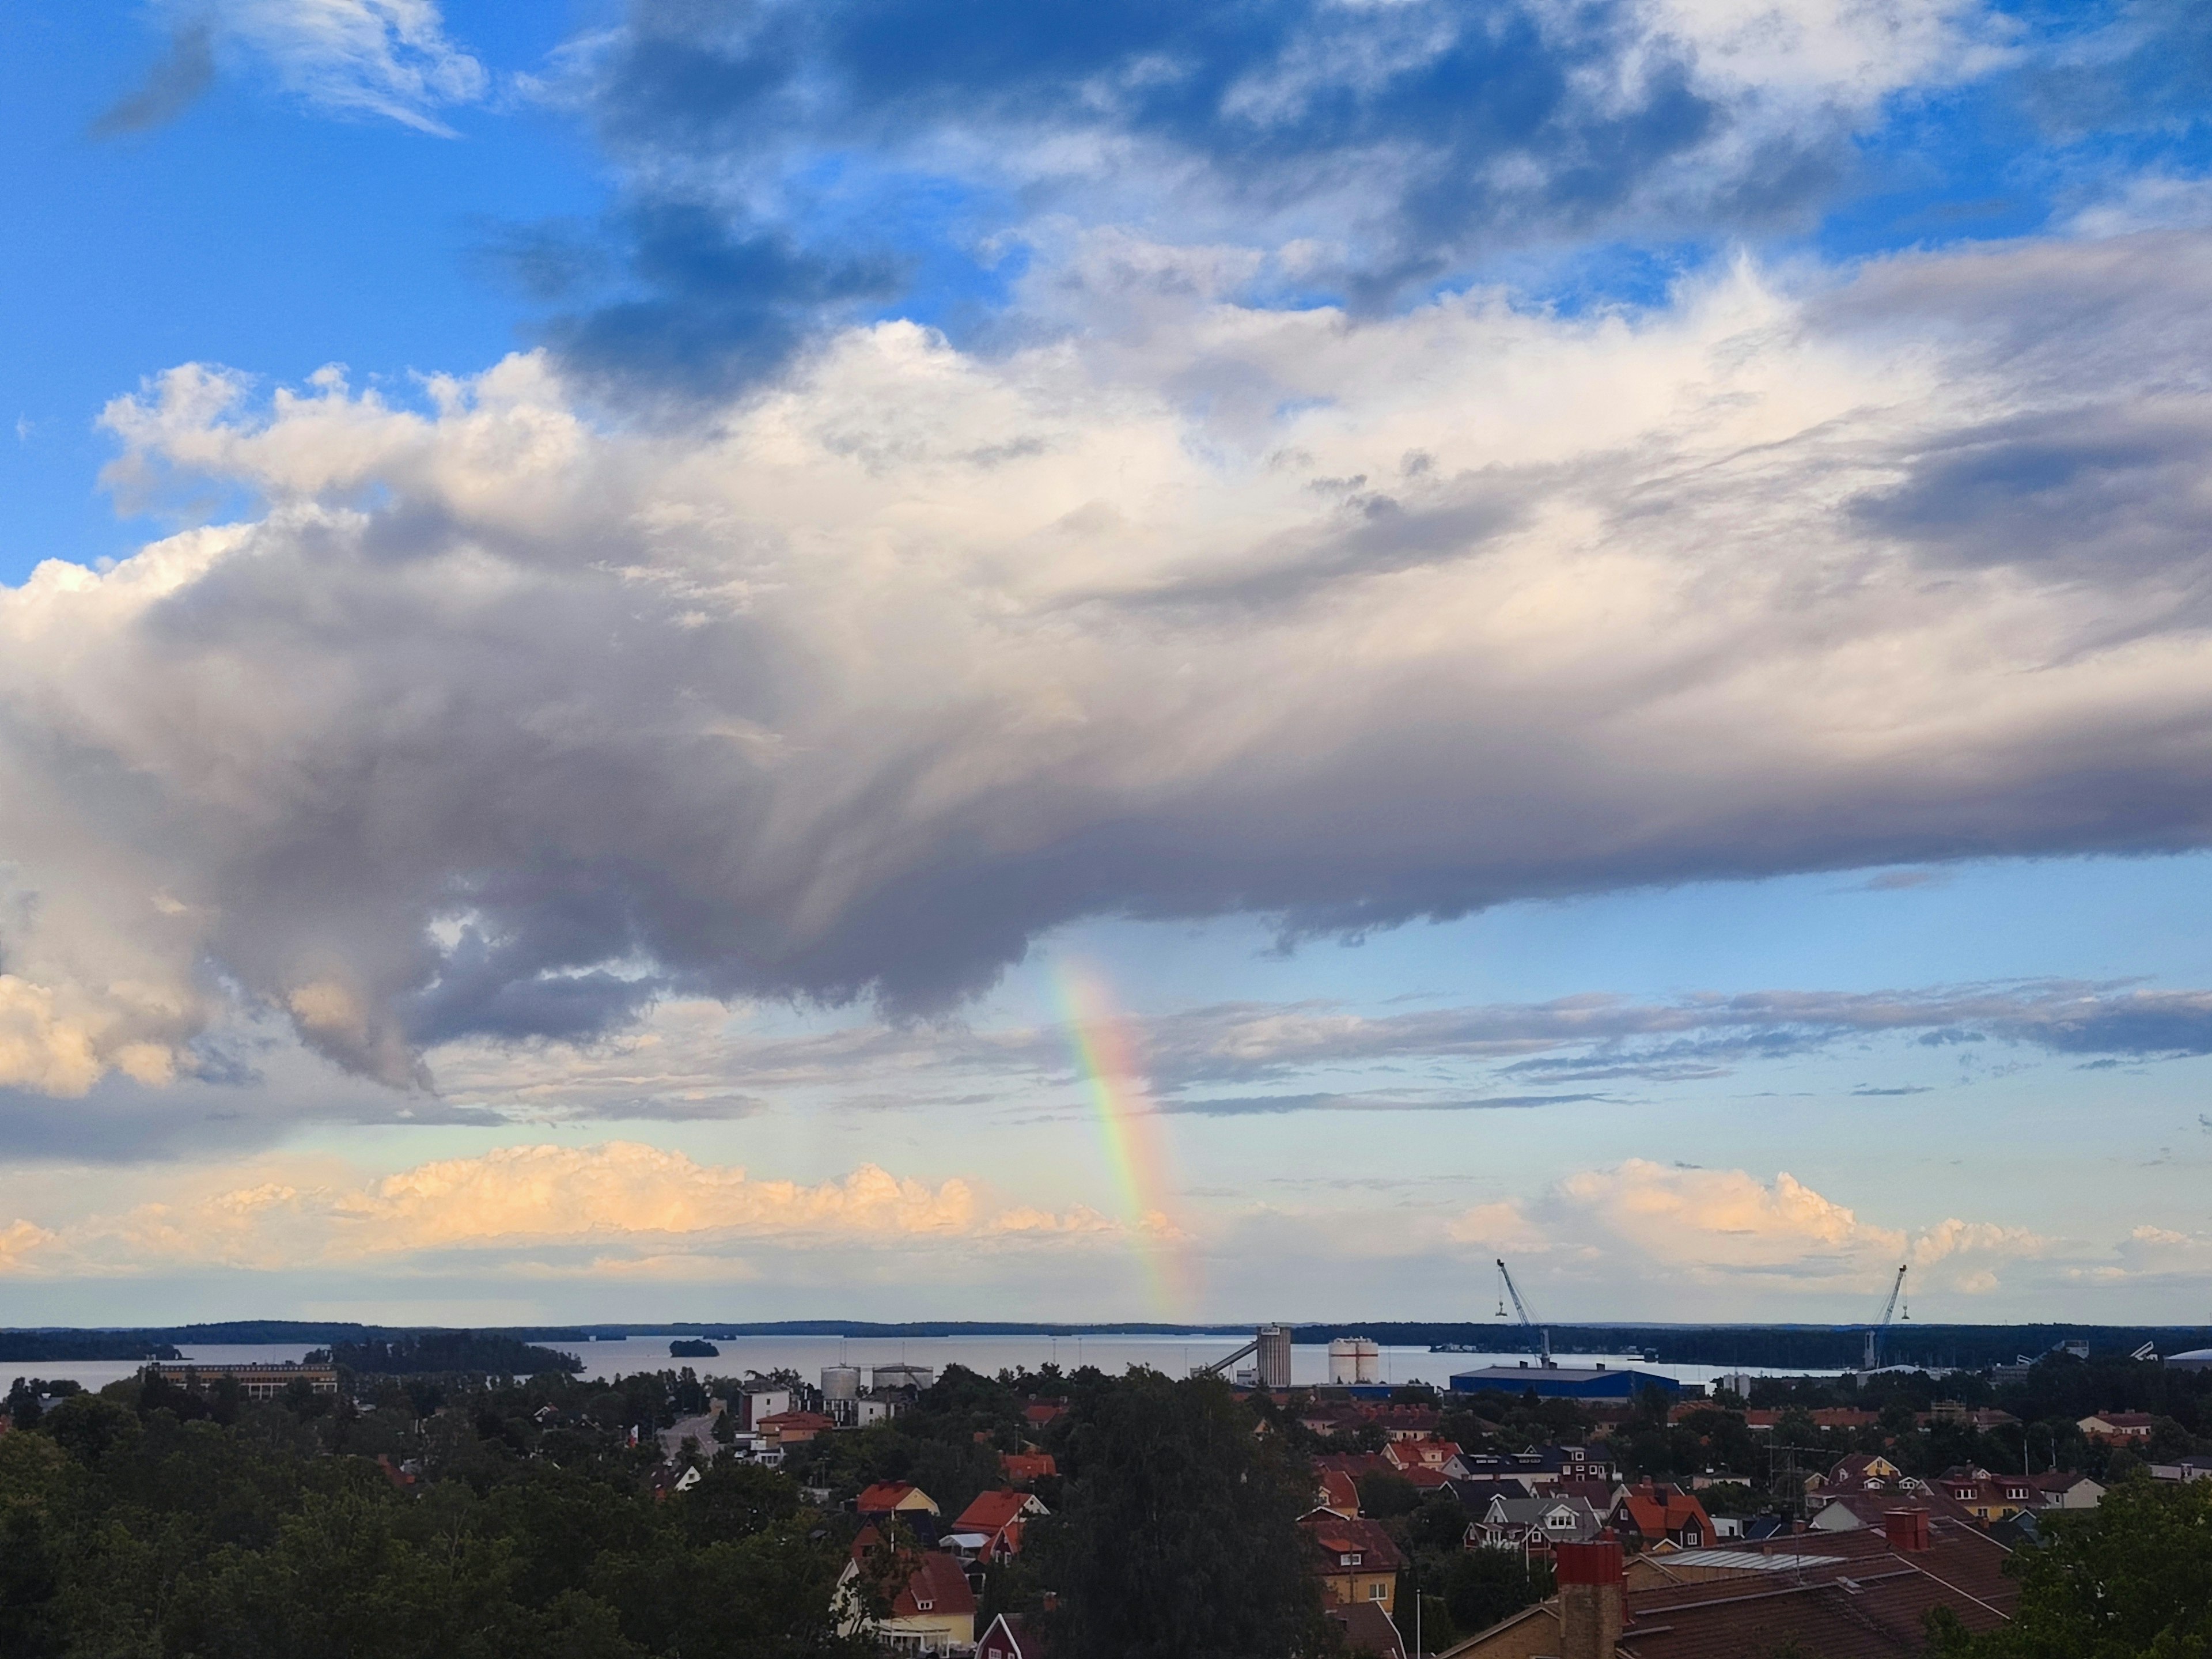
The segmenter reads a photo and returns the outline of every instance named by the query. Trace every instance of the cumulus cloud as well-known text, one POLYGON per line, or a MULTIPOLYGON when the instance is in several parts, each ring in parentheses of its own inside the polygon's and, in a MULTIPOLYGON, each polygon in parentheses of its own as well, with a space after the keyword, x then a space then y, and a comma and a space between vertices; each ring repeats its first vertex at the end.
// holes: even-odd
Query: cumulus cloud
MULTIPOLYGON (((102 1067, 195 1066, 192 1037, 229 1006, 288 1019, 303 1042, 359 1073, 419 1089, 426 1042, 589 1039, 671 995, 879 996, 895 1010, 943 1010, 990 981, 1040 931, 1084 915, 1273 915, 1291 935, 1455 915, 1510 899, 1677 880, 1971 856, 2197 846, 2212 774, 2196 477, 2081 442, 2033 542, 1967 550, 1929 500, 1982 487, 1944 459, 2066 409, 2086 434, 2152 387, 2168 428, 2205 426, 2206 245, 2172 234, 1893 260, 1851 283, 1798 295, 1747 265, 1647 313, 1556 318, 1474 293, 1382 321, 1115 289, 1109 272, 1069 270, 1097 327, 988 357, 900 322, 846 331, 776 390, 727 407, 714 425, 630 433, 593 425, 544 358, 523 356, 402 407, 331 374, 258 403, 240 376, 188 367, 111 408, 117 489, 148 502, 199 477, 258 495, 254 516, 162 540, 106 573, 52 562, 0 600, 0 970, 13 976, 9 1081, 66 1090, 102 1067), (2069 514, 2110 558, 2057 556, 2069 514)), ((2039 1041, 2088 1044, 2116 1008, 2193 1031, 2195 1009, 2145 1002, 2040 1012, 2039 1041)))
POLYGON ((264 1178, 47 1226, 21 1218, 0 1234, 0 1272, 59 1278, 134 1274, 215 1267, 254 1271, 358 1271, 384 1264, 490 1255, 585 1273, 670 1259, 724 1260, 748 1249, 811 1250, 968 1244, 1036 1237, 1115 1242, 1129 1230, 1084 1210, 1060 1215, 1025 1206, 1001 1211, 988 1206, 972 1183, 955 1177, 933 1185, 868 1165, 817 1185, 752 1176, 741 1166, 702 1164, 683 1154, 628 1141, 585 1146, 523 1146, 428 1163, 364 1184, 331 1183, 276 1167, 264 1178))
POLYGON ((1550 1272, 1565 1280, 1588 1281, 1616 1273, 1631 1283, 1669 1274, 1750 1296, 1784 1284, 1818 1292, 1875 1282, 1905 1260, 1917 1270, 1915 1283, 1966 1295, 1997 1288, 1997 1269, 2010 1261, 2049 1253, 2054 1243, 2023 1227, 1948 1218, 1916 1232, 1876 1224, 1784 1171, 1768 1181, 1746 1171, 1669 1167, 1633 1158, 1613 1167, 1573 1172, 1534 1200, 1497 1201, 1467 1211, 1450 1224, 1450 1237, 1465 1244, 1553 1258, 1550 1272))

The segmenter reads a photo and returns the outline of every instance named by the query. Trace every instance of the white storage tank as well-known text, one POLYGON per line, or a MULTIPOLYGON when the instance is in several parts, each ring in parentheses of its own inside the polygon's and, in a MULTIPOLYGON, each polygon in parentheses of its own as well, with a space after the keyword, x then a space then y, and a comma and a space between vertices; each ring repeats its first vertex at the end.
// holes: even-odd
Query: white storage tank
POLYGON ((1382 1379, 1379 1346, 1366 1338, 1340 1338, 1333 1340, 1328 1347, 1329 1382, 1339 1386, 1378 1383, 1382 1379))
POLYGON ((821 1374, 821 1390, 826 1400, 850 1400, 857 1398, 860 1392, 861 1376, 860 1367, 845 1364, 832 1364, 823 1368, 821 1374))

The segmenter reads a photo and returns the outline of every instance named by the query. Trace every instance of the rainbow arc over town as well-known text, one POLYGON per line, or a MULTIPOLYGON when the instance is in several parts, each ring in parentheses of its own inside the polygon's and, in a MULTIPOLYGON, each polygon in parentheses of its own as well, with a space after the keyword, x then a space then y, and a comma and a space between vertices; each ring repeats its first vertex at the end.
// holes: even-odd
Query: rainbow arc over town
POLYGON ((1187 1236, 1170 1214, 1172 1183, 1157 1111, 1152 1101, 1148 1080, 1126 1019, 1117 1010, 1103 977, 1085 963, 1063 960, 1054 967, 1053 983, 1079 1071, 1083 1078, 1124 1222, 1145 1267, 1156 1310, 1170 1317, 1187 1316, 1195 1291, 1193 1265, 1184 1245, 1187 1236))

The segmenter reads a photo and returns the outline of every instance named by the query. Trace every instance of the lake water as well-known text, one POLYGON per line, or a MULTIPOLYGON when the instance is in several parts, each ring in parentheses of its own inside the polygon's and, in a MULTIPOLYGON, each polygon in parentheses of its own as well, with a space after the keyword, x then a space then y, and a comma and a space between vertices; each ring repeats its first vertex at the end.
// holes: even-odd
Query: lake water
MULTIPOLYGON (((1248 1333, 1192 1337, 1108 1334, 1082 1336, 960 1336, 937 1338, 844 1338, 830 1336, 744 1336, 716 1340, 719 1358, 677 1360, 670 1356, 671 1334, 631 1335, 617 1340, 547 1345, 578 1354, 592 1379, 690 1365, 702 1375, 733 1377, 788 1368, 813 1382, 827 1365, 846 1364, 868 1368, 902 1362, 941 1370, 953 1362, 987 1374, 1054 1363, 1067 1370, 1090 1364, 1115 1375, 1132 1365, 1144 1365, 1175 1376, 1227 1356, 1249 1340, 1248 1333)), ((1422 1346, 1380 1349, 1381 1379, 1390 1385, 1424 1381, 1442 1389, 1451 1374, 1494 1364, 1516 1365, 1528 1353, 1433 1353, 1422 1346)), ((1589 1356, 1560 1356, 1567 1364, 1632 1365, 1686 1382, 1708 1384, 1723 1374, 1807 1375, 1805 1369, 1764 1370, 1744 1366, 1647 1364, 1632 1355, 1589 1356)), ((137 1361, 59 1361, 9 1364, 5 1374, 74 1380, 92 1390, 137 1372, 137 1361)), ((204 1364, 298 1362, 309 1349, 306 1345, 211 1345, 184 1349, 186 1359, 204 1364)), ((1298 1386, 1326 1383, 1329 1373, 1326 1344, 1294 1346, 1291 1379, 1298 1386)))

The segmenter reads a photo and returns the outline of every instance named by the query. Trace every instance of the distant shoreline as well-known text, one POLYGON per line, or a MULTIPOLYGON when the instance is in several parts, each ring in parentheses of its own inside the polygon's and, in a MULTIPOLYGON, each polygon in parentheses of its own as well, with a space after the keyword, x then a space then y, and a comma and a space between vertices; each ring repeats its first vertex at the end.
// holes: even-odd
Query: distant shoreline
MULTIPOLYGON (((628 1337, 816 1338, 935 1340, 1108 1336, 1242 1340, 1255 1324, 1109 1322, 649 1321, 513 1327, 395 1326, 273 1320, 223 1322, 159 1328, 0 1328, 0 1364, 169 1358, 179 1348, 287 1344, 320 1346, 461 1329, 531 1343, 588 1344, 628 1337)), ((1718 1365, 1855 1364, 1863 1341, 1864 1324, 1554 1322, 1555 1350, 1644 1354, 1656 1362, 1718 1365)), ((1890 1328, 1884 1342, 1889 1363, 1983 1366, 2041 1354, 2068 1342, 2086 1342, 2096 1352, 2127 1353, 2147 1343, 2163 1353, 2207 1346, 2205 1326, 2112 1326, 2062 1323, 1977 1325, 1918 1323, 1890 1328)), ((1533 1346, 1528 1331, 1489 1322, 1340 1321, 1292 1323, 1295 1342, 1304 1346, 1356 1334, 1389 1346, 1515 1353, 1533 1346)))

